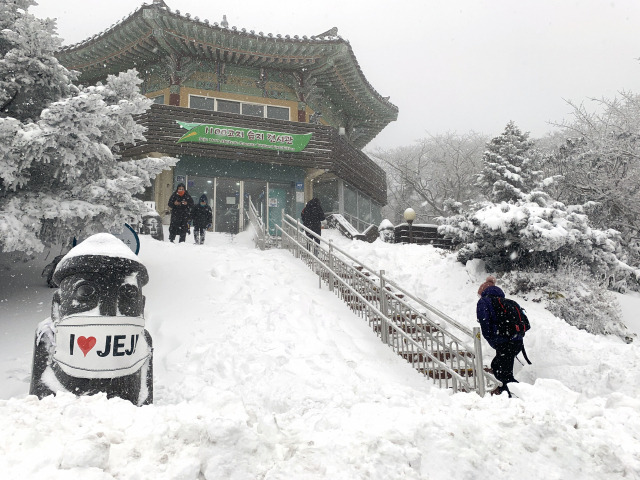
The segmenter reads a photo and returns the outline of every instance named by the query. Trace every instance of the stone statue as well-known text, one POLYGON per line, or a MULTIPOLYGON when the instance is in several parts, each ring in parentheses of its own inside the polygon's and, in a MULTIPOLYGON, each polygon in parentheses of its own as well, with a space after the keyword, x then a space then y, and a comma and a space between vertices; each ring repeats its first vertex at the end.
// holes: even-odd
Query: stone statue
POLYGON ((59 262, 53 275, 53 282, 59 287, 53 295, 51 317, 40 323, 36 331, 30 393, 41 398, 59 391, 67 391, 81 396, 105 391, 108 398, 119 397, 138 405, 151 404, 153 399, 152 340, 145 327, 144 316, 145 299, 141 288, 149 281, 146 268, 122 241, 107 233, 99 233, 88 238, 74 248, 59 262))
POLYGON ((156 212, 150 212, 142 216, 142 223, 140 224, 138 229, 140 234, 151 235, 155 239, 160 241, 164 241, 164 236, 163 232, 162 221, 160 217, 156 212))

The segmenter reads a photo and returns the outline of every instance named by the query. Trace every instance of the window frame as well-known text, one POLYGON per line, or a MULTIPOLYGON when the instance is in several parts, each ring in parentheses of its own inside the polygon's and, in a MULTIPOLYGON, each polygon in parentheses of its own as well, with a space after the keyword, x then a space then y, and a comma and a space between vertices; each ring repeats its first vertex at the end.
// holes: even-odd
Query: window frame
POLYGON ((241 115, 250 116, 261 118, 267 118, 266 115, 267 112, 266 105, 262 104, 255 103, 249 102, 239 102, 241 106, 240 109, 241 115), (262 115, 244 114, 244 108, 246 104, 249 108, 254 107, 261 107, 262 109, 262 115))
POLYGON ((208 100, 212 100, 213 102, 213 109, 206 109, 198 108, 199 109, 209 111, 216 111, 216 98, 214 97, 207 96, 201 95, 197 95, 189 94, 188 103, 188 108, 197 108, 192 106, 192 99, 193 97, 208 100))
POLYGON ((254 102, 245 102, 210 96, 194 94, 188 94, 188 108, 197 108, 192 106, 192 97, 194 97, 213 100, 214 104, 213 110, 206 109, 204 110, 224 113, 231 113, 246 116, 276 120, 291 121, 291 107, 285 106, 265 104, 254 102), (240 107, 240 113, 230 112, 220 112, 218 105, 220 101, 224 102, 237 103, 240 107), (264 108, 262 116, 247 114, 243 113, 243 109, 244 105, 250 105, 264 108), (272 117, 268 116, 269 108, 286 110, 287 114, 287 119, 272 117))
POLYGON ((226 112, 224 111, 220 113, 226 113, 237 114, 242 115, 242 102, 234 100, 222 99, 217 98, 215 97, 211 97, 215 99, 215 110, 213 111, 220 112, 219 107, 219 103, 220 101, 229 103, 230 104, 238 104, 239 113, 233 112, 226 112))

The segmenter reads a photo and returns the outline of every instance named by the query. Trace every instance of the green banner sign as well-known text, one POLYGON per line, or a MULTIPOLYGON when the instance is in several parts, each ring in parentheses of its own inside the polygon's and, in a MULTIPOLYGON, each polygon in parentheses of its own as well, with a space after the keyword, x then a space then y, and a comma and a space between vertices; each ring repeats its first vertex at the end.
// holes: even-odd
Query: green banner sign
POLYGON ((252 148, 266 149, 293 152, 300 152, 305 148, 311 139, 312 133, 304 134, 293 134, 227 126, 189 123, 177 121, 180 126, 188 130, 176 143, 192 142, 252 148))

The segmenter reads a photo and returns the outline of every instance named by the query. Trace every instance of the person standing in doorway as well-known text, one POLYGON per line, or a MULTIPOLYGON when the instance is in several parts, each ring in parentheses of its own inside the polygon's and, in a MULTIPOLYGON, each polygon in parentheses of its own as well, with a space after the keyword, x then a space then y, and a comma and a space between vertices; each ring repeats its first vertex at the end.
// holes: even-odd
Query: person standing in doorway
POLYGON ((212 210, 208 203, 207 196, 204 194, 200 197, 198 205, 194 206, 191 212, 191 217, 194 229, 194 239, 196 244, 203 244, 204 242, 206 229, 210 228, 212 223, 212 210))
MULTIPOLYGON (((304 226, 315 233, 318 237, 321 236, 321 222, 326 219, 322 207, 318 198, 313 198, 306 204, 301 213, 301 218, 304 226)), ((308 232, 307 234, 310 238, 314 238, 317 243, 320 244, 320 239, 312 236, 308 232)))
POLYGON ((186 190, 184 183, 179 183, 176 190, 171 196, 169 200, 168 205, 171 210, 171 215, 169 231, 169 240, 173 243, 176 236, 179 236, 179 242, 184 242, 189 228, 188 224, 189 220, 190 211, 194 204, 193 199, 186 190))

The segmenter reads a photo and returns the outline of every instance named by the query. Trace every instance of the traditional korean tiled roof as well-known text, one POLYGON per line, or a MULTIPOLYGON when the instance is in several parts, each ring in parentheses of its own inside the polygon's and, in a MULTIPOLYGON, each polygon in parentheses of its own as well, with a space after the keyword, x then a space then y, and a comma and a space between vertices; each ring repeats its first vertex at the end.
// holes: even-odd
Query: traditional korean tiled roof
POLYGON ((63 47, 57 55, 62 64, 81 73, 81 81, 94 83, 109 74, 154 64, 171 55, 258 68, 277 69, 316 79, 316 85, 331 102, 341 108, 363 137, 357 143, 364 146, 389 123, 397 119, 398 108, 377 92, 366 79, 348 42, 338 36, 335 28, 320 35, 309 37, 267 34, 220 25, 172 10, 162 1, 144 5, 106 30, 76 44, 63 47))

